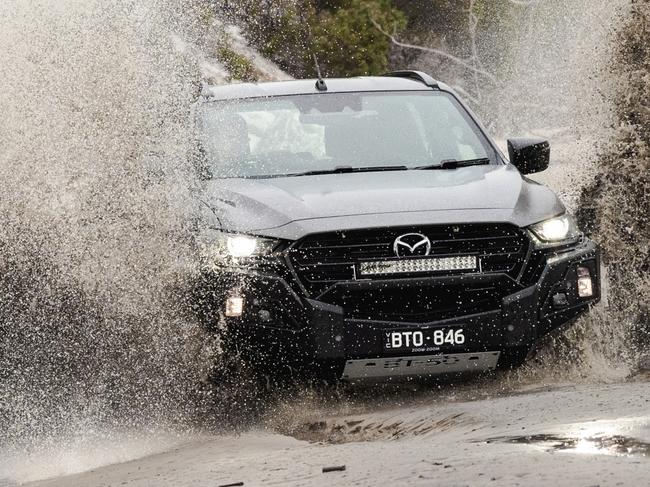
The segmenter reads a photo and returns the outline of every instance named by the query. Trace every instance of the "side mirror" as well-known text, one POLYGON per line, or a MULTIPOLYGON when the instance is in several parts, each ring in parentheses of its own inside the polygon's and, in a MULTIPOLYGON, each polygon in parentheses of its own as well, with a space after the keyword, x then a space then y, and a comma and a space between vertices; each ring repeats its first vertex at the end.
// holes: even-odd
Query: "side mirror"
POLYGON ((516 138, 507 140, 510 162, 523 174, 530 174, 544 171, 548 168, 550 160, 550 146, 547 140, 540 138, 516 138))

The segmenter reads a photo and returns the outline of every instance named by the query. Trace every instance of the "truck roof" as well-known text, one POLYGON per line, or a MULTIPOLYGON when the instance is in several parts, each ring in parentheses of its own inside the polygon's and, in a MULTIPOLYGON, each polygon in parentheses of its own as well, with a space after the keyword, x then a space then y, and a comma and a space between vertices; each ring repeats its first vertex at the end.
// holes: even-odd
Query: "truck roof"
MULTIPOLYGON (((384 91, 419 91, 443 88, 448 88, 425 74, 413 71, 390 73, 383 76, 371 76, 348 78, 325 78, 327 89, 326 93, 338 93, 384 91)), ((317 88, 317 79, 305 79, 299 80, 252 83, 242 83, 214 86, 208 86, 204 88, 203 96, 210 100, 222 100, 278 96, 316 94, 325 92, 317 88)))

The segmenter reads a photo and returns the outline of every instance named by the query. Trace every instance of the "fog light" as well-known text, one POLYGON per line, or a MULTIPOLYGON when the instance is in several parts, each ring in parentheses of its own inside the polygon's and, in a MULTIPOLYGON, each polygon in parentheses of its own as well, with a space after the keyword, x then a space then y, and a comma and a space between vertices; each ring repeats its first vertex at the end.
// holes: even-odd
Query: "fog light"
POLYGON ((225 308, 225 316, 230 317, 239 317, 243 314, 244 302, 244 298, 242 297, 235 296, 227 298, 225 308))
POLYGON ((579 297, 583 298, 592 297, 593 295, 593 285, 591 277, 589 268, 585 267, 578 267, 577 272, 578 280, 577 278, 578 292, 579 297))
POLYGON ((259 311, 258 315, 261 320, 267 322, 271 320, 271 312, 267 310, 263 309, 259 311))
POLYGON ((563 308, 569 306, 569 302, 566 294, 564 293, 558 293, 554 295, 553 295, 552 299, 554 308, 557 309, 563 308))

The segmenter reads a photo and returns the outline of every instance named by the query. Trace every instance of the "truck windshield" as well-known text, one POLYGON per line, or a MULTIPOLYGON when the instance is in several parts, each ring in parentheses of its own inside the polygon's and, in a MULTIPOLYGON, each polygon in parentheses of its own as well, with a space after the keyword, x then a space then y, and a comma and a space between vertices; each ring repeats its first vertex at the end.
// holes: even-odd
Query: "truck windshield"
POLYGON ((473 120, 452 96, 444 92, 411 91, 407 92, 365 92, 287 96, 208 102, 201 107, 199 118, 204 171, 207 178, 258 177, 276 177, 340 169, 399 167, 413 169, 439 164, 444 161, 460 161, 486 159, 494 163, 496 154, 473 120))

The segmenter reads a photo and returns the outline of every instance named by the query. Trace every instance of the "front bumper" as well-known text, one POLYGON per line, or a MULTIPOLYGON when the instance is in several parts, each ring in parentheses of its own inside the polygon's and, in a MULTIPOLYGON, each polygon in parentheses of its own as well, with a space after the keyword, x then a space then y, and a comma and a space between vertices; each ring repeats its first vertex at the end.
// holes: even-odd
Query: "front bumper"
MULTIPOLYGON (((333 304, 303 297, 290 272, 255 269, 228 268, 205 274, 197 289, 198 309, 207 327, 221 333, 229 353, 239 353, 276 368, 305 368, 342 377, 347 363, 346 371, 381 358, 379 369, 391 371, 390 361, 417 357, 426 364, 434 357, 451 357, 434 370, 442 372, 470 370, 480 362, 480 368, 494 368, 497 360, 503 362, 510 351, 528 351, 545 335, 572 322, 600 299, 600 262, 599 251, 593 242, 585 239, 579 245, 560 251, 541 251, 529 256, 526 270, 513 290, 500 298, 496 306, 479 312, 430 321, 407 322, 378 319, 361 319, 351 314, 345 305, 333 304), (410 353, 406 356, 386 354, 383 346, 384 332, 389 329, 429 329, 463 327, 467 340, 460 346, 442 347, 436 351, 410 353), (588 267, 593 283, 593 296, 582 298, 577 295, 577 267, 588 267), (223 311, 225 299, 234 293, 245 299, 244 314, 239 317, 225 317, 223 311), (448 367, 447 365, 464 363, 464 359, 476 359, 468 366, 448 367)), ((478 274, 469 276, 443 277, 426 277, 381 281, 346 283, 344 292, 357 295, 388 288, 406 295, 416 289, 421 293, 424 285, 431 296, 451 286, 481 287, 490 286, 498 288, 504 277, 497 274, 484 275, 478 274)), ((417 374, 435 369, 425 367, 416 370, 417 374)))

